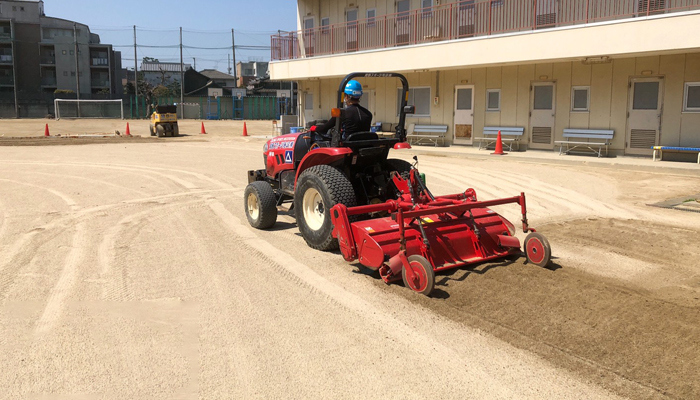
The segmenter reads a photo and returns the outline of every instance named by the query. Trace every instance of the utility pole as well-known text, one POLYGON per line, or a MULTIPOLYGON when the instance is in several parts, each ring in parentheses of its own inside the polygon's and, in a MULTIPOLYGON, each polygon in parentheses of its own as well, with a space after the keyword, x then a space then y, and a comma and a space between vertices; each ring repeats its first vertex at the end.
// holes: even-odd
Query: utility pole
POLYGON ((77 23, 74 22, 74 46, 76 69, 76 85, 77 101, 78 99, 77 106, 77 115, 79 119, 81 117, 80 98, 80 78, 79 55, 78 39, 77 30, 77 23))
POLYGON ((184 119, 184 71, 183 48, 183 40, 182 27, 180 27, 180 57, 181 65, 180 63, 181 71, 181 77, 180 81, 181 91, 180 101, 181 117, 179 117, 184 119))
POLYGON ((137 46, 136 29, 136 25, 133 26, 134 34, 134 82, 135 98, 134 96, 135 104, 135 108, 137 118, 139 114, 138 109, 138 68, 137 61, 138 63, 137 54, 137 46))
POLYGON ((231 30, 232 34, 232 43, 233 63, 233 73, 235 85, 236 89, 238 87, 237 70, 236 60, 235 49, 235 34, 234 29, 231 30))

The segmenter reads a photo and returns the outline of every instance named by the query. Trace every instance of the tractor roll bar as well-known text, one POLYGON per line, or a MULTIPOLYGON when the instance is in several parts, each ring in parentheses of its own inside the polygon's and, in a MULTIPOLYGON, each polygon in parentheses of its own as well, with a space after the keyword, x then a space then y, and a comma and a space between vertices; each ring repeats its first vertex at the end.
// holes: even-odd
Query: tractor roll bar
MULTIPOLYGON (((337 108, 342 109, 343 107, 343 96, 345 87, 350 80, 360 77, 371 78, 396 78, 400 80, 402 85, 401 103, 399 108, 400 112, 400 116, 396 131, 396 136, 402 142, 406 142, 406 132, 405 127, 407 99, 408 101, 409 85, 405 76, 399 73, 391 72, 381 73, 359 72, 355 72, 347 75, 341 82, 338 91, 337 108)), ((339 135, 339 129, 336 129, 336 133, 339 135)), ((339 122, 340 118, 337 119, 339 122)))

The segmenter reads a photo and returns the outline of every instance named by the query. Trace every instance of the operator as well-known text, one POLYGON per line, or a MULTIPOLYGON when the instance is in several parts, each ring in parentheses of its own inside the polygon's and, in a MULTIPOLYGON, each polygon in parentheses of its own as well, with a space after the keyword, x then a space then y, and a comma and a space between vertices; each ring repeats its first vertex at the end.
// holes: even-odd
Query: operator
MULTIPOLYGON (((362 86, 357 80, 350 80, 346 85, 344 90, 345 96, 344 100, 345 106, 344 113, 345 117, 341 122, 341 140, 345 140, 350 135, 359 132, 367 132, 371 130, 372 113, 364 107, 360 105, 360 100, 363 93, 362 86)), ((328 140, 327 132, 336 126, 336 118, 332 117, 329 121, 322 125, 311 127, 311 131, 321 135, 324 139, 328 140)))

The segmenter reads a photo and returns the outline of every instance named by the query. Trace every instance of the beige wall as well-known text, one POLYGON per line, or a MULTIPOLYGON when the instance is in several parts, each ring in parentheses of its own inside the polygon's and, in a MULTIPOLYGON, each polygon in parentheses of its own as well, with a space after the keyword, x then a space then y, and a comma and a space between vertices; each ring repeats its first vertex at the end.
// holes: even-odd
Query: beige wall
MULTIPOLYGON (((540 81, 554 82, 556 86, 555 140, 561 140, 564 128, 613 129, 615 133, 612 148, 619 153, 624 152, 626 131, 630 79, 645 76, 662 76, 664 80, 662 125, 660 144, 675 146, 700 146, 700 113, 683 113, 684 86, 686 82, 700 82, 700 52, 684 54, 617 59, 605 64, 584 65, 581 61, 470 68, 451 69, 438 72, 413 72, 405 74, 412 87, 431 87, 431 97, 436 97, 439 89, 439 100, 437 105, 431 103, 430 117, 410 118, 406 123, 445 124, 450 126, 448 136, 452 135, 454 92, 455 85, 474 85, 474 135, 478 137, 484 126, 518 126, 526 128, 526 137, 529 137, 529 119, 532 83, 540 81), (571 86, 590 86, 590 110, 586 112, 571 112, 571 86), (486 89, 501 89, 501 112, 486 112, 486 89)), ((374 122, 396 122, 397 95, 398 81, 386 79, 360 79, 366 90, 375 90, 374 122)), ((300 81, 300 90, 313 92, 315 96, 315 118, 329 119, 330 109, 335 106, 340 78, 300 81)))

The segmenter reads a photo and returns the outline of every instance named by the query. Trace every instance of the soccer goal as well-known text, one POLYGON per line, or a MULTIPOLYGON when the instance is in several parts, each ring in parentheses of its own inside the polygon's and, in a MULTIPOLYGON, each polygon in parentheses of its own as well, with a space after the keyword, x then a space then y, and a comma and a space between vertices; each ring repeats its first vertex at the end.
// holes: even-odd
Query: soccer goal
POLYGON ((121 99, 107 100, 84 100, 62 99, 55 99, 55 119, 66 118, 108 118, 112 119, 117 118, 124 119, 123 102, 121 99))

